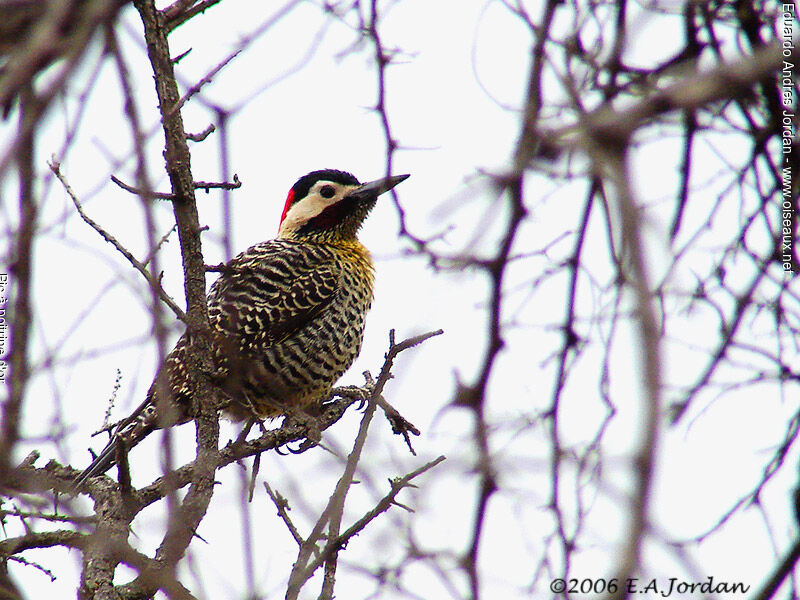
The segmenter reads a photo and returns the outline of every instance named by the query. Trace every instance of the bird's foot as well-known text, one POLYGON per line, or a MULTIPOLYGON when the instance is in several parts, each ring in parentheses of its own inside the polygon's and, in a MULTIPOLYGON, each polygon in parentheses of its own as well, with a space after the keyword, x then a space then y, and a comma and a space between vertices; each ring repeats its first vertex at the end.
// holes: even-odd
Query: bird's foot
POLYGON ((354 400, 357 402, 356 410, 363 410, 366 406, 367 402, 371 395, 371 389, 366 386, 358 386, 351 385, 334 388, 332 391, 333 392, 332 397, 321 405, 323 409, 326 405, 337 401, 336 397, 354 400))
POLYGON ((290 424, 297 424, 304 428, 306 437, 296 448, 292 448, 287 442, 286 446, 286 453, 282 452, 279 447, 276 452, 283 455, 287 453, 293 454, 300 454, 316 446, 321 442, 322 436, 318 421, 316 417, 303 410, 296 410, 286 416, 283 426, 290 424))
POLYGON ((297 454, 301 454, 308 450, 317 446, 320 440, 316 440, 307 438, 301 442, 297 448, 292 448, 287 443, 286 448, 289 453, 297 455, 297 454))

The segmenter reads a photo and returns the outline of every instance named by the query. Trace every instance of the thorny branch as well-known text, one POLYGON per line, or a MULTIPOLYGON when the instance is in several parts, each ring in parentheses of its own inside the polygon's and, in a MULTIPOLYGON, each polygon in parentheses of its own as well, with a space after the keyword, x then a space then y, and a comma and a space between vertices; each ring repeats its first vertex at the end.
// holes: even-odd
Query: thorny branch
POLYGON ((119 11, 128 0, 92 0, 84 2, 68 3, 52 0, 47 2, 22 0, 15 5, 5 6, 4 25, 18 25, 7 30, 0 30, 9 37, 0 39, 0 54, 6 54, 0 78, 0 110, 7 115, 17 98, 27 90, 49 66, 56 65, 54 76, 49 77, 47 87, 31 96, 27 110, 29 115, 20 125, 16 136, 0 160, 0 173, 5 173, 8 167, 25 147, 56 95, 62 91, 66 81, 76 67, 96 32, 114 21, 119 11), (18 9, 22 13, 20 17, 14 14, 18 9))
MULTIPOLYGON (((85 597, 101 597, 112 592, 111 582, 117 565, 120 561, 135 568, 140 574, 134 580, 115 589, 123 597, 137 597, 163 589, 170 597, 191 598, 191 594, 164 565, 158 551, 153 559, 135 551, 127 540, 131 523, 144 508, 167 496, 173 491, 197 481, 197 473, 208 468, 201 455, 193 462, 141 489, 124 488, 107 477, 92 479, 88 492, 97 504, 96 529, 92 535, 67 530, 12 538, 0 542, 0 555, 9 556, 28 549, 60 545, 73 547, 95 558, 94 579, 87 579, 82 589, 85 597)), ((421 474, 439 464, 445 457, 441 457, 391 482, 391 490, 375 507, 343 532, 337 532, 343 517, 342 507, 353 478, 367 432, 366 425, 361 431, 336 490, 312 535, 303 541, 285 513, 281 515, 302 547, 309 550, 300 587, 323 564, 333 561, 346 542, 394 504, 397 494, 421 474), (317 544, 324 539, 324 545, 318 549, 317 544), (323 536, 327 525, 329 534, 323 536)), ((391 343, 377 379, 363 388, 360 395, 348 387, 346 396, 328 402, 317 418, 320 431, 327 429, 341 417, 347 408, 360 399, 365 399, 370 403, 368 423, 386 384, 391 379, 391 369, 398 354, 442 333, 440 329, 395 343, 393 331, 390 336, 391 343)), ((307 433, 307 424, 288 419, 280 428, 266 432, 254 440, 235 440, 219 451, 218 457, 211 467, 213 471, 240 460, 303 438, 307 433)), ((52 463, 42 469, 33 468, 33 460, 17 468, 16 484, 25 486, 31 492, 51 487, 68 490, 78 471, 52 463)), ((267 489, 280 511, 285 502, 267 489)))
POLYGON ((367 515, 359 522, 360 526, 341 533, 346 498, 354 479, 371 421, 384 388, 390 377, 394 361, 399 353, 443 333, 440 329, 395 343, 394 330, 390 330, 389 350, 377 379, 373 384, 369 379, 365 390, 367 405, 353 447, 347 458, 344 470, 328 503, 307 538, 301 542, 297 559, 289 577, 286 600, 295 600, 303 587, 320 567, 324 565, 325 571, 320 599, 332 600, 339 552, 350 538, 364 528, 374 517, 388 509, 397 493, 413 478, 443 461, 445 457, 440 457, 410 474, 394 487, 383 509, 378 511, 371 518, 367 515), (324 537, 325 543, 321 549, 317 546, 324 537))
MULTIPOLYGON (((176 197, 171 193, 148 191, 136 188, 125 183, 112 174, 111 181, 126 191, 149 199, 172 200, 176 197)), ((234 174, 232 182, 205 182, 201 181, 192 183, 195 189, 202 189, 206 191, 213 189, 220 189, 231 190, 241 188, 241 183, 237 175, 234 174)))
MULTIPOLYGON (((679 110, 692 110, 750 92, 753 83, 775 72, 783 57, 779 43, 774 43, 756 51, 753 55, 686 78, 661 90, 657 90, 633 105, 617 110, 605 105, 591 113, 584 115, 579 124, 538 132, 537 137, 555 145, 571 146, 591 143, 592 136, 601 135, 610 139, 628 139, 631 134, 654 118, 679 110)), ((792 48, 787 60, 800 60, 800 46, 792 48)))
MULTIPOLYGON (((602 437, 617 408, 609 391, 609 350, 604 358, 599 392, 608 413, 584 451, 563 445, 560 420, 562 392, 573 379, 578 358, 593 341, 577 325, 587 318, 577 299, 579 281, 593 285, 592 260, 581 251, 598 214, 606 218, 610 262, 619 272, 611 287, 613 295, 609 340, 619 326, 624 287, 632 289, 644 364, 642 382, 646 393, 642 409, 645 432, 634 454, 636 488, 630 506, 631 529, 618 567, 623 575, 640 566, 639 551, 647 526, 647 511, 663 396, 660 367, 661 343, 665 325, 663 286, 650 284, 642 232, 648 227, 647 205, 635 201, 627 183, 633 179, 627 164, 633 137, 657 123, 669 123, 677 110, 683 115, 684 145, 680 187, 670 233, 675 242, 689 204, 694 202, 692 146, 712 116, 731 101, 740 106, 754 138, 753 163, 743 168, 738 181, 744 181, 751 166, 756 174, 755 157, 763 157, 775 182, 775 192, 780 186, 780 173, 763 139, 776 133, 781 114, 776 108, 777 91, 773 78, 782 57, 779 42, 763 40, 767 19, 743 4, 738 15, 753 51, 733 61, 717 52, 719 67, 700 71, 692 68, 709 34, 716 52, 722 12, 714 13, 705 5, 686 3, 686 49, 650 72, 625 65, 630 11, 626 2, 614 3, 609 24, 611 48, 603 63, 582 44, 581 11, 575 13, 575 38, 565 38, 550 29, 550 22, 561 2, 546 2, 541 22, 536 22, 522 2, 504 2, 507 8, 526 23, 532 32, 531 71, 520 139, 515 154, 516 161, 497 184, 520 209, 519 218, 509 217, 497 245, 498 252, 488 259, 466 252, 457 260, 408 234, 404 229, 405 217, 402 207, 397 207, 403 233, 434 265, 457 269, 468 266, 490 274, 493 284, 487 297, 488 347, 477 381, 485 385, 495 370, 493 358, 505 344, 504 330, 512 328, 500 319, 503 298, 512 293, 500 285, 511 256, 501 252, 519 224, 529 220, 521 187, 516 195, 514 183, 522 183, 522 171, 555 173, 543 163, 580 152, 595 165, 587 177, 589 188, 576 231, 572 232, 573 252, 559 266, 568 272, 567 301, 552 402, 539 416, 548 422, 551 439, 551 505, 562 564, 554 573, 566 578, 585 518, 582 496, 593 491, 585 484, 577 485, 574 496, 562 501, 565 463, 577 464, 580 473, 597 478, 601 464, 592 456, 601 450, 602 437), (545 101, 540 77, 546 68, 555 71, 572 99, 572 106, 548 107, 559 119, 540 119, 539 109, 545 101), (605 101, 592 111, 583 108, 584 99, 595 89, 602 90, 605 101), (754 85, 771 113, 762 118, 753 102, 754 85), (628 94, 632 85, 641 85, 650 76, 643 93, 628 94), (555 57, 561 50, 565 66, 560 70, 555 57), (577 503, 577 522, 569 507, 577 503), (572 120, 574 124, 550 126, 572 120)), ((733 293, 734 309, 720 319, 722 336, 708 366, 676 405, 682 415, 728 363, 742 324, 756 311, 769 310, 769 301, 757 300, 778 251, 763 254, 751 253, 755 273, 745 290, 733 293)), ((462 561, 474 599, 480 590, 476 556, 488 500, 498 489, 488 450, 480 434, 488 428, 482 413, 484 397, 479 384, 461 385, 453 404, 471 409, 476 419, 475 447, 481 450, 477 506, 470 550, 462 561)), ((379 106, 389 147, 393 143, 385 103, 385 68, 389 61, 378 37, 370 35, 377 47, 376 60, 379 82, 379 106)), ((774 202, 775 193, 763 195, 761 204, 734 238, 734 244, 745 244, 751 223, 762 216, 768 231, 775 231, 774 214, 766 211, 774 202)), ((799 52, 794 44, 783 58, 796 64, 799 52)), ((710 287, 698 287, 697 301, 707 300, 710 287)), ((588 315, 588 325, 602 323, 603 315, 588 315)), ((535 577, 554 566, 546 557, 535 577)), ((782 443, 776 453, 782 456, 797 437, 793 435, 789 445, 782 443)), ((701 227, 684 248, 694 247, 701 227)), ((531 279, 533 288, 551 275, 531 279)), ((784 327, 780 340, 797 325, 784 327)), ((375 22, 375 2, 371 3, 371 22, 375 22)), ((785 379, 790 374, 778 363, 785 379)), ((725 252, 735 257, 735 248, 725 252)))
POLYGON ((141 262, 111 234, 86 214, 80 202, 64 176, 61 172, 59 163, 53 158, 48 164, 51 170, 61 183, 74 205, 81 219, 96 231, 102 238, 113 246, 121 254, 125 257, 128 261, 145 279, 149 285, 157 289, 159 297, 173 312, 179 320, 186 322, 186 314, 163 289, 160 283, 146 267, 146 262, 141 262))
MULTIPOLYGON (((191 373, 211 373, 210 356, 210 330, 206 300, 205 272, 201 246, 199 220, 195 200, 190 155, 179 105, 179 95, 163 17, 152 0, 136 0, 134 4, 143 22, 148 54, 154 75, 165 140, 166 169, 172 188, 172 201, 182 257, 187 308, 187 328, 193 334, 187 357, 191 373)), ((218 453, 219 426, 212 402, 204 402, 196 407, 197 451, 197 468, 188 491, 182 501, 168 497, 169 525, 155 556, 156 561, 147 565, 132 584, 153 594, 153 582, 166 575, 168 579, 175 579, 175 571, 208 507, 213 491, 213 479, 218 453)), ((218 397, 207 379, 194 375, 191 382, 194 397, 210 400, 218 397)), ((170 394, 164 382, 159 380, 159 397, 169 402, 170 394)), ((164 437, 168 468, 172 465, 168 430, 164 437)))
MULTIPOLYGON (((621 140, 622 146, 609 148, 608 137, 599 137, 593 156, 598 169, 609 169, 608 177, 615 187, 624 245, 625 265, 621 275, 633 290, 635 297, 635 314, 640 347, 644 350, 642 384, 644 398, 642 410, 643 433, 635 451, 633 476, 635 489, 632 495, 627 539, 617 567, 619 581, 628 581, 639 567, 644 537, 648 525, 661 411, 662 376, 661 371, 661 342, 651 286, 649 280, 648 263, 641 237, 642 228, 639 207, 630 188, 630 175, 627 152, 628 140, 621 140)), ((621 588, 610 597, 623 599, 631 592, 621 588)))
POLYGON ((522 128, 513 157, 513 171, 505 177, 497 179, 498 196, 507 198, 508 206, 505 226, 495 254, 485 268, 490 284, 486 346, 475 382, 469 385, 460 385, 453 404, 469 409, 474 415, 474 441, 478 454, 476 470, 479 475, 477 498, 469 544, 461 563, 469 582, 471 600, 479 600, 481 591, 479 561, 480 544, 491 497, 498 489, 495 470, 490 452, 488 423, 486 419, 488 384, 498 356, 504 345, 502 320, 505 276, 518 231, 527 214, 524 199, 524 171, 529 150, 532 146, 531 137, 539 117, 542 102, 541 82, 545 46, 558 2, 557 0, 549 0, 544 7, 538 35, 535 39, 528 79, 526 104, 522 120, 522 128))

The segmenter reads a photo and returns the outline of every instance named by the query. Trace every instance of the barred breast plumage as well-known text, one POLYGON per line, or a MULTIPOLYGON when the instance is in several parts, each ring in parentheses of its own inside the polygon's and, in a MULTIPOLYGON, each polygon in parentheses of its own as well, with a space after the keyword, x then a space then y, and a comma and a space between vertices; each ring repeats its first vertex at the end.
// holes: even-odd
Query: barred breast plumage
MULTIPOLYGON (((250 416, 271 417, 284 414, 289 407, 300 407, 327 396, 332 386, 354 361, 360 351, 366 314, 371 305, 373 292, 373 270, 368 251, 358 242, 310 245, 292 240, 274 240, 256 245, 229 262, 209 293, 209 315, 213 333, 214 362, 223 388, 232 400, 226 412, 236 420, 250 416)), ((166 362, 171 388, 179 398, 189 390, 182 358, 186 343, 182 339, 166 362)))

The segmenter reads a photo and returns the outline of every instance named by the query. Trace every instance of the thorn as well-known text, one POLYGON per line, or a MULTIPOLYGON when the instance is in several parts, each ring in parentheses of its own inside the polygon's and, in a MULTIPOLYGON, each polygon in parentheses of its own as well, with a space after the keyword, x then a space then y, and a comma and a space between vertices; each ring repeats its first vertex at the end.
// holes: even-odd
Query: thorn
POLYGON ((177 64, 191 52, 194 49, 190 47, 189 49, 172 59, 173 64, 177 64))

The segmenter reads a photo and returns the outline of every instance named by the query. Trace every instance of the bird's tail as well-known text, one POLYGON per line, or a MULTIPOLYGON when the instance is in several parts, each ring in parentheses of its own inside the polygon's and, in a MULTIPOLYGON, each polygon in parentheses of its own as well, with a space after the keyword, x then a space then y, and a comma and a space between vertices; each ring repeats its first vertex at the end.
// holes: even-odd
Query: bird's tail
POLYGON ((150 433, 157 428, 156 407, 152 397, 149 394, 147 399, 128 417, 121 422, 115 429, 108 444, 84 471, 78 477, 75 482, 75 486, 78 490, 88 479, 103 474, 116 464, 118 452, 123 451, 127 452, 150 433))

